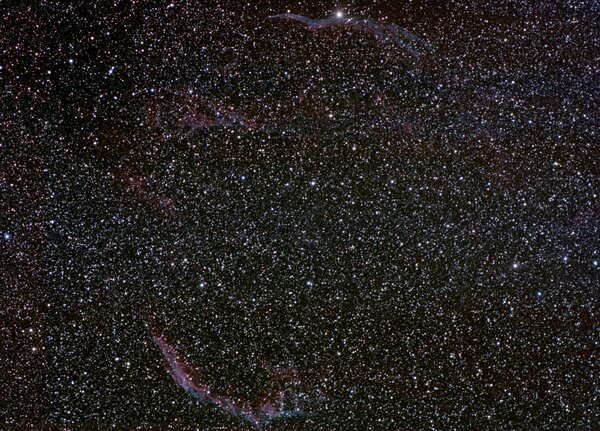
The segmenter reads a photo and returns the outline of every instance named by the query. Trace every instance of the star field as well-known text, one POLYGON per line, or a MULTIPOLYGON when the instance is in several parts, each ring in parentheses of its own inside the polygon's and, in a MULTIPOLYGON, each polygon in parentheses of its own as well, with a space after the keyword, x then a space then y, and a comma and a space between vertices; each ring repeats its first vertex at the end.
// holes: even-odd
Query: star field
POLYGON ((427 1, 369 2, 191 1, 149 2, 44 0, 0 6, 0 252, 2 292, 0 302, 0 430, 46 430, 591 430, 598 426, 598 383, 600 220, 598 18, 600 7, 595 1, 427 1))

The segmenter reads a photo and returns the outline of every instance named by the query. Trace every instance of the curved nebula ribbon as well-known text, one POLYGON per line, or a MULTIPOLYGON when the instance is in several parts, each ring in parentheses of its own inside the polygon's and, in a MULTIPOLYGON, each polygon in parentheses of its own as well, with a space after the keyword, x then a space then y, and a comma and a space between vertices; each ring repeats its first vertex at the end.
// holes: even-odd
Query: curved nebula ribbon
MULTIPOLYGON (((153 334, 153 340, 161 351, 166 368, 175 382, 184 390, 202 403, 213 405, 230 414, 243 420, 260 429, 267 423, 278 418, 306 415, 301 407, 299 394, 295 394, 295 399, 292 400, 293 408, 286 408, 286 394, 283 388, 275 393, 274 399, 263 398, 262 404, 255 406, 241 405, 228 396, 214 394, 208 384, 201 382, 202 378, 195 377, 194 372, 191 367, 180 358, 174 346, 168 343, 162 335, 153 334)), ((275 373, 275 379, 277 383, 280 375, 289 374, 296 377, 297 373, 293 370, 286 370, 275 373)))
POLYGON ((429 50, 430 46, 422 39, 410 31, 395 24, 382 24, 367 18, 361 18, 349 16, 335 15, 322 19, 312 19, 298 14, 290 13, 277 14, 267 18, 273 20, 289 20, 303 23, 308 30, 316 31, 332 27, 345 27, 359 30, 373 35, 379 39, 392 42, 415 59, 419 59, 422 55, 418 49, 429 50))

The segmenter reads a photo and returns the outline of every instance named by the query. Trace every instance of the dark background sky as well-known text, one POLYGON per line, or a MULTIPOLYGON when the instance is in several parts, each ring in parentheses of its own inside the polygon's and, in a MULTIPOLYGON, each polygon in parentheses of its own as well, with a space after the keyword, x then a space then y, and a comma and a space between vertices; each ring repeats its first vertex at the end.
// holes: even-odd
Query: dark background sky
POLYGON ((402 2, 172 2, 60 2, 0 2, 0 134, 0 260, 2 264, 0 306, 0 429, 250 429, 249 425, 216 408, 199 403, 172 380, 150 333, 161 333, 216 392, 257 402, 272 380, 272 367, 296 369, 307 397, 306 416, 265 423, 271 429, 591 429, 598 419, 597 386, 599 220, 598 75, 600 7, 596 1, 402 2), (427 40, 430 50, 415 45, 421 56, 414 60, 399 45, 347 25, 312 32, 297 22, 265 19, 286 11, 323 19, 338 10, 383 26, 396 24, 427 40))

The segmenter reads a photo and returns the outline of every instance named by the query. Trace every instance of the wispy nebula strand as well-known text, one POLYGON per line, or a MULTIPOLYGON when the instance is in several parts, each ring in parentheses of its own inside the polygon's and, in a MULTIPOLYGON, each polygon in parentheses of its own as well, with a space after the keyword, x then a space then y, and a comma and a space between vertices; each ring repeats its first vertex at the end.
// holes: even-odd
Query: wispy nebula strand
MULTIPOLYGON (((203 403, 214 405, 232 415, 238 417, 260 430, 267 423, 278 418, 304 415, 304 411, 300 408, 299 399, 292 400, 295 408, 286 408, 286 396, 283 386, 271 396, 264 396, 261 404, 254 407, 249 405, 241 406, 241 402, 237 402, 227 396, 213 394, 209 385, 194 377, 194 370, 180 358, 175 348, 165 340, 164 336, 153 334, 154 341, 159 348, 168 371, 175 382, 188 393, 203 403)), ((274 374, 276 383, 282 383, 278 380, 283 372, 279 371, 274 374)), ((297 372, 290 371, 295 376, 297 380, 297 372)))
POLYGON ((270 16, 268 19, 273 20, 287 20, 296 21, 304 24, 308 30, 316 31, 333 27, 343 27, 356 29, 375 36, 379 39, 392 42, 415 59, 419 59, 421 56, 420 50, 428 50, 430 47, 424 40, 408 30, 401 27, 395 24, 382 24, 370 19, 350 16, 336 15, 322 19, 312 19, 299 14, 287 13, 270 16))

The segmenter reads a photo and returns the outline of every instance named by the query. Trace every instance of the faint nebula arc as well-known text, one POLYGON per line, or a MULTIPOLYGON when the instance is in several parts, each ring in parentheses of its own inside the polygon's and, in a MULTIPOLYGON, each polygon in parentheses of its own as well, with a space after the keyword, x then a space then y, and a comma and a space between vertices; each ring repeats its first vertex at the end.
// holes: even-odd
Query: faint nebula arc
POLYGON ((299 14, 289 13, 268 16, 268 20, 283 20, 296 21, 304 24, 308 30, 315 31, 333 27, 345 27, 359 30, 372 35, 379 39, 392 42, 415 59, 419 59, 421 56, 420 50, 430 50, 430 45, 421 38, 408 30, 395 24, 382 24, 370 19, 347 16, 341 16, 335 15, 322 19, 312 19, 299 14))
MULTIPOLYGON (((275 419, 283 417, 304 416, 304 411, 298 405, 298 400, 290 400, 295 402, 296 408, 286 408, 286 394, 283 388, 273 394, 271 392, 272 397, 263 397, 262 403, 258 406, 240 405, 241 401, 235 401, 230 397, 222 395, 217 395, 212 392, 210 386, 204 382, 201 373, 198 377, 194 377, 194 370, 180 358, 174 346, 168 343, 163 336, 153 332, 152 337, 162 354, 165 365, 173 380, 184 390, 202 403, 213 405, 232 415, 241 419, 260 429, 267 423, 275 419)), ((278 384, 278 377, 281 373, 276 375, 275 380, 278 384)))

